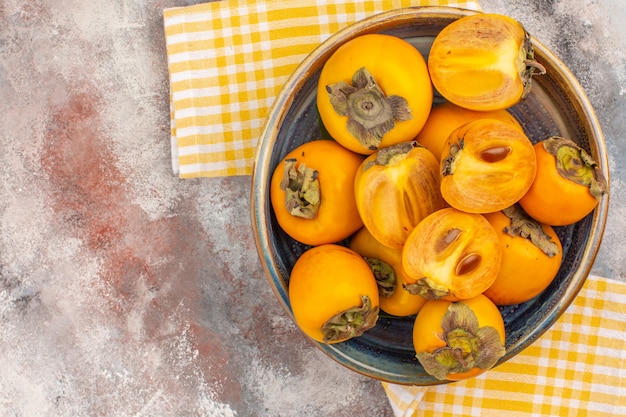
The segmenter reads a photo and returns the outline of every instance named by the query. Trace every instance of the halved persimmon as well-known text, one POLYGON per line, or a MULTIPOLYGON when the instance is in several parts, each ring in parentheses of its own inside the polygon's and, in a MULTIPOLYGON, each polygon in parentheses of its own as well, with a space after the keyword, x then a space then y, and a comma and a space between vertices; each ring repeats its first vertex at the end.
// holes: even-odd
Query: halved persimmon
POLYGON ((495 229, 501 242, 502 250, 501 268, 494 282, 483 294, 490 298, 496 305, 511 305, 528 301, 543 292, 555 278, 559 270, 563 256, 561 242, 555 231, 550 225, 542 224, 529 217, 517 204, 502 211, 483 215, 495 229))
POLYGON ((462 17, 443 28, 433 41, 428 60, 428 67, 433 84, 443 97, 459 106, 474 110, 483 111, 509 108, 526 96, 531 87, 532 76, 537 72, 544 73, 545 69, 535 61, 533 45, 530 37, 520 22, 507 16, 494 14, 476 14, 462 17))
POLYGON ((493 119, 480 119, 468 123, 455 130, 450 136, 442 152, 441 169, 442 178, 441 191, 444 198, 453 208, 472 213, 487 213, 501 210, 514 204, 527 192, 535 178, 537 167, 535 153, 532 142, 522 131, 508 123, 493 119))
POLYGON ((412 293, 418 294, 430 299, 441 299, 454 300, 471 298, 485 291, 495 280, 500 268, 502 250, 495 230, 482 215, 463 212, 450 207, 436 211, 421 221, 408 237, 402 250, 402 262, 404 269, 413 282, 405 287, 412 293))
POLYGON ((356 205, 361 219, 372 235, 384 245, 394 248, 401 248, 410 232, 424 217, 445 206, 440 189, 439 164, 430 151, 413 141, 382 148, 366 158, 361 164, 355 176, 355 191, 356 205))
POLYGON ((469 122, 479 119, 496 119, 510 124, 518 128, 523 132, 523 128, 513 115, 506 110, 502 109, 490 111, 476 111, 467 109, 456 105, 450 102, 444 102, 433 107, 427 120, 426 123, 416 138, 419 143, 431 151, 437 160, 441 160, 442 149, 451 133, 456 129, 469 122))

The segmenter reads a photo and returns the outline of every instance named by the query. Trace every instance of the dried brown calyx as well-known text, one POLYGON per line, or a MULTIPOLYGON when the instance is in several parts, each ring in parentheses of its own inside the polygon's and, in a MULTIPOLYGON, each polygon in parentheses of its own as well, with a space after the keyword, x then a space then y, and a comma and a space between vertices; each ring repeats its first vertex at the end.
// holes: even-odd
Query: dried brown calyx
POLYGON ((388 264, 378 258, 364 257, 373 273, 377 283, 379 295, 382 297, 389 297, 395 291, 397 283, 396 275, 394 269, 388 264))
POLYGON ((527 239, 549 257, 555 256, 560 253, 559 245, 552 240, 551 236, 545 233, 540 223, 533 219, 525 213, 523 209, 517 205, 514 205, 502 211, 511 221, 510 226, 504 227, 504 232, 513 237, 519 236, 527 239))
POLYGON ((285 207, 291 215, 307 219, 314 219, 317 215, 321 202, 320 187, 318 177, 318 171, 308 168, 302 163, 298 164, 296 159, 285 159, 284 164, 284 175, 280 185, 281 190, 285 191, 285 207))
POLYGON ((337 114, 348 117, 347 126, 348 130, 359 142, 365 148, 371 150, 377 150, 385 133, 393 129, 397 121, 411 120, 411 111, 405 98, 396 95, 386 96, 369 71, 365 68, 361 68, 354 74, 350 84, 343 81, 326 86, 332 106, 337 114))
POLYGON ((488 326, 480 327, 477 317, 470 307, 461 302, 451 303, 443 318, 441 325, 443 332, 441 337, 446 342, 446 346, 439 348, 432 352, 419 352, 416 356, 426 371, 438 379, 445 380, 449 374, 464 373, 474 368, 478 368, 486 370, 492 368, 498 360, 506 353, 498 332, 494 327, 488 326))
POLYGON ((324 336, 324 341, 328 343, 342 341, 362 335, 366 331, 372 328, 376 323, 378 318, 379 310, 378 306, 373 307, 370 298, 365 295, 361 296, 362 305, 353 307, 339 313, 329 319, 322 327, 322 332, 324 336))

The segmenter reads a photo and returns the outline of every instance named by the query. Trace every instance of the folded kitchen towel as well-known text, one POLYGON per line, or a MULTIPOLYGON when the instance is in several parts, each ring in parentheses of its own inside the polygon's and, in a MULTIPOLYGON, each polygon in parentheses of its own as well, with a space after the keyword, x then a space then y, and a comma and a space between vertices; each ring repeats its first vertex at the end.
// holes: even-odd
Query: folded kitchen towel
POLYGON ((294 0, 272 1, 251 0, 245 1, 225 0, 164 10, 164 24, 170 84, 172 165, 175 173, 184 178, 251 174, 257 140, 262 131, 265 119, 274 99, 289 76, 306 55, 331 35, 350 24, 374 14, 396 8, 414 6, 447 6, 478 10, 478 3, 474 1, 424 0, 330 0, 324 1, 294 0))
POLYGON ((430 387, 405 386, 383 383, 396 416, 452 416, 511 417, 532 416, 543 417, 572 416, 605 417, 626 416, 626 283, 590 275, 578 296, 554 325, 536 341, 514 358, 473 379, 430 387))

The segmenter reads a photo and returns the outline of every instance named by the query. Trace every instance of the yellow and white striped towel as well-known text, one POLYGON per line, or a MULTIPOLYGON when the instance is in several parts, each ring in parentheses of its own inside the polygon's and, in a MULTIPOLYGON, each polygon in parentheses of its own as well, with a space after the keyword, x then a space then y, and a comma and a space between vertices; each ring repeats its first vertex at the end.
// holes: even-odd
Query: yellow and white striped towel
POLYGON ((383 383, 396 416, 485 417, 560 417, 609 417, 626 416, 626 283, 590 275, 578 296, 551 329, 518 355, 505 363, 473 379, 431 387, 405 386, 383 383))
POLYGON ((270 107, 286 80, 301 61, 317 46, 331 35, 350 24, 374 14, 392 9, 413 6, 448 6, 479 10, 477 1, 419 0, 292 0, 272 1, 250 0, 244 1, 225 0, 184 7, 165 9, 164 23, 170 82, 172 162, 173 169, 181 178, 250 175, 257 143, 270 107))

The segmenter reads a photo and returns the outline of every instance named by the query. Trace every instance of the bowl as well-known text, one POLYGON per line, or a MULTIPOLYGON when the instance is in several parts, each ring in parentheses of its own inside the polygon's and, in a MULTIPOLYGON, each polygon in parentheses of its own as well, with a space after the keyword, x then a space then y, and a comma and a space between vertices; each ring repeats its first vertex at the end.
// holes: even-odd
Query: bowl
MULTIPOLYGON (((368 33, 385 33, 403 38, 414 45, 427 58, 432 41, 442 28, 463 16, 480 13, 463 9, 432 7, 414 7, 385 12, 360 21, 331 36, 312 52, 298 67, 288 80, 273 104, 257 148, 251 186, 251 214, 257 250, 268 282, 287 315, 293 318, 288 295, 289 275, 294 262, 308 247, 291 239, 278 226, 270 205, 269 186, 272 173, 285 154, 302 143, 322 137, 316 106, 316 87, 323 64, 340 45, 357 36, 368 33)), ((563 261, 558 275, 545 291, 528 302, 500 308, 506 327, 506 353, 495 366, 512 358, 531 344, 553 325, 574 299, 588 276, 600 245, 607 217, 608 192, 590 215, 573 225, 555 228, 563 244, 563 261)), ((596 115, 583 89, 562 61, 533 37, 536 59, 546 67, 547 74, 535 77, 531 93, 520 103, 508 110, 523 125, 527 135, 534 142, 556 135, 570 138, 591 153, 608 181, 609 177, 606 147, 596 115)), ((375 379, 398 384, 427 386, 445 383, 427 374, 415 357, 411 336, 414 317, 399 318, 381 314, 376 326, 359 337, 338 344, 325 344, 310 340, 329 357, 351 370, 375 379)), ((435 92, 435 102, 443 100, 435 92)))

